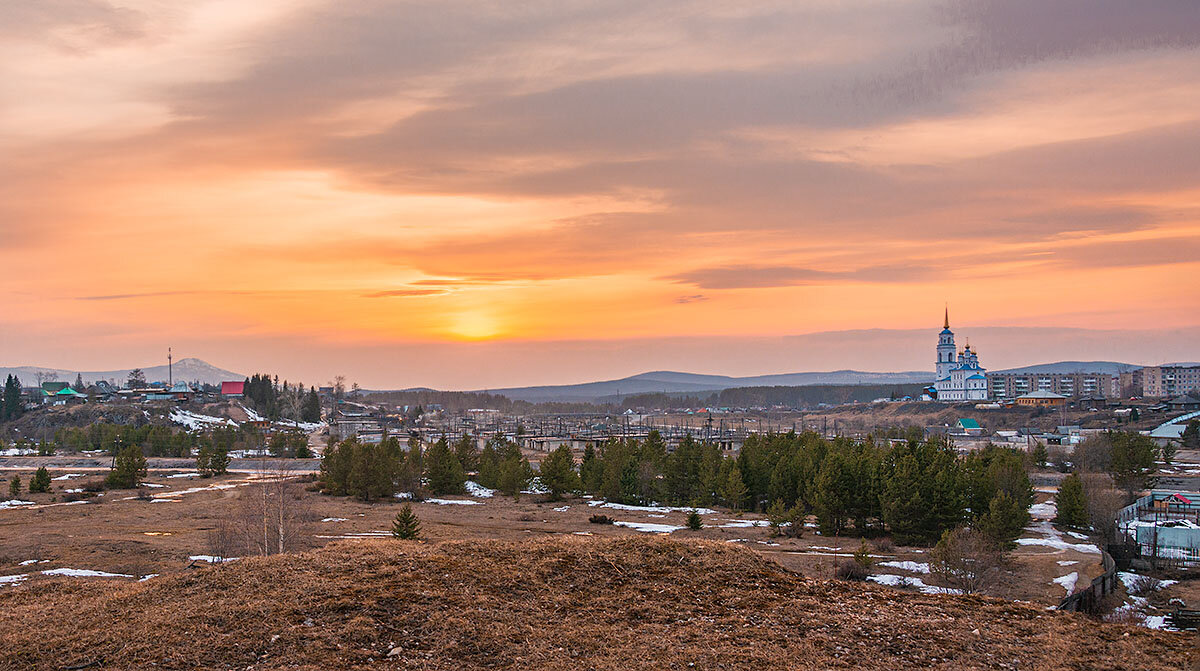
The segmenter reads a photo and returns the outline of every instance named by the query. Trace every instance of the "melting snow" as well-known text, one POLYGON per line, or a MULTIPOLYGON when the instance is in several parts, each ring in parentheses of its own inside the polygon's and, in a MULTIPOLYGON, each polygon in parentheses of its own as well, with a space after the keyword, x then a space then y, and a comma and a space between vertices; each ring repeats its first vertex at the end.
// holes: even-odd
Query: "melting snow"
POLYGON ((928 594, 962 594, 961 590, 930 585, 928 585, 919 578, 888 574, 868 575, 867 580, 881 584, 896 587, 910 587, 918 589, 922 592, 928 594))
POLYGON ((179 478, 185 478, 200 477, 201 474, 197 472, 187 472, 183 473, 179 473, 167 475, 166 478, 170 479, 179 478))
POLYGON ((4 501, 0 501, 0 509, 13 508, 23 506, 34 505, 34 502, 28 501, 18 500, 14 500, 4 501))
POLYGON ((49 563, 49 560, 30 559, 32 560, 26 560, 19 563, 20 566, 25 566, 40 563, 49 563))
POLYGON ((571 506, 568 505, 559 507, 552 509, 556 512, 565 512, 569 510, 570 507, 571 506))
POLYGON ((1072 573, 1053 579, 1052 582, 1061 586, 1066 590, 1066 594, 1070 595, 1074 593, 1079 576, 1078 572, 1072 572, 1072 573))
POLYGON ((483 502, 468 500, 455 500, 435 498, 425 499, 425 502, 440 505, 483 505, 483 502))
POLYGON ((921 563, 910 561, 885 561, 878 565, 919 573, 930 573, 929 563, 921 563))
POLYGON ((333 517, 327 517, 320 520, 323 522, 336 522, 347 521, 347 518, 333 517))
POLYGON ((589 506, 596 506, 618 510, 638 512, 666 513, 675 512, 690 512, 694 510, 699 514, 704 515, 716 514, 715 510, 704 508, 682 507, 654 506, 636 506, 624 504, 607 502, 599 500, 593 500, 588 503, 589 506))
POLYGON ((52 478, 53 481, 61 481, 68 480, 74 478, 85 477, 85 474, 71 473, 66 474, 52 478))
POLYGON ((148 574, 139 579, 138 582, 144 582, 150 580, 151 578, 158 577, 159 574, 155 574, 151 573, 153 574, 148 574))
POLYGON ((670 533, 677 530, 683 529, 685 527, 666 524, 639 522, 633 522, 615 521, 614 525, 633 529, 640 532, 653 533, 670 533))
POLYGON ((468 480, 465 484, 465 488, 468 495, 478 498, 490 498, 494 496, 495 490, 487 488, 473 481, 468 480))
POLYGON ((1061 550, 1072 550, 1077 552, 1093 554, 1101 554, 1100 549, 1094 544, 1074 544, 1066 542, 1059 533, 1048 521, 1042 521, 1026 529, 1043 534, 1044 538, 1017 538, 1015 543, 1028 546, 1032 545, 1049 547, 1061 550))
POLYGON ((18 583, 28 579, 28 576, 23 574, 18 574, 16 575, 0 576, 0 585, 18 583))
POLYGON ((1059 566, 1069 566, 1074 565, 1079 563, 1078 561, 1068 560, 1060 560, 1056 562, 1059 566))
POLYGON ((195 555, 189 556, 189 560, 194 561, 201 561, 211 563, 225 563, 235 561, 239 558, 233 557, 225 557, 206 555, 195 555))
POLYGON ((182 425, 191 430, 200 430, 216 426, 237 426, 236 422, 227 418, 203 415, 176 408, 171 411, 169 418, 172 422, 182 425))
POLYGON ((727 520, 725 524, 716 525, 722 528, 744 528, 763 527, 768 526, 768 522, 765 520, 727 520))
POLYGON ((121 574, 85 569, 61 568, 42 571, 44 575, 57 575, 75 577, 124 577, 128 578, 134 576, 127 574, 121 574))
POLYGON ((1035 519, 1052 519, 1057 515, 1056 503, 1052 500, 1042 503, 1038 503, 1031 506, 1028 513, 1035 519))

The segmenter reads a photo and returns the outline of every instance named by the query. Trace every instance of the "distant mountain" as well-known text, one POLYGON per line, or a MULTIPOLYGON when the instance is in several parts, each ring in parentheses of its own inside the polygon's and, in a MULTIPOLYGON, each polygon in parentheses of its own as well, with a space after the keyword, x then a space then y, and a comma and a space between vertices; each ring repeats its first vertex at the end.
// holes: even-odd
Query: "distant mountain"
MULTIPOLYGON (((32 366, 0 367, 0 378, 5 378, 10 374, 16 375, 24 386, 35 386, 39 372, 45 373, 60 381, 73 382, 77 374, 81 375, 85 383, 90 384, 100 380, 114 380, 119 383, 124 383, 132 369, 125 369, 105 371, 79 371, 32 366)), ((223 381, 244 380, 244 375, 216 367, 200 359, 194 358, 183 358, 173 364, 173 379, 179 381, 218 384, 223 381)), ((142 367, 147 382, 168 381, 168 365, 163 365, 142 367)))
POLYGON ((1109 361, 1062 361, 1002 370, 992 371, 998 373, 1032 374, 1041 373, 1101 373, 1115 375, 1124 372, 1129 372, 1140 369, 1141 365, 1109 361))
POLYGON ((568 385, 556 385, 480 390, 518 400, 534 402, 558 401, 565 402, 586 402, 645 393, 709 392, 738 387, 881 384, 898 384, 931 382, 933 373, 918 371, 887 373, 841 370, 826 372, 813 372, 737 377, 669 371, 655 371, 620 379, 568 385))

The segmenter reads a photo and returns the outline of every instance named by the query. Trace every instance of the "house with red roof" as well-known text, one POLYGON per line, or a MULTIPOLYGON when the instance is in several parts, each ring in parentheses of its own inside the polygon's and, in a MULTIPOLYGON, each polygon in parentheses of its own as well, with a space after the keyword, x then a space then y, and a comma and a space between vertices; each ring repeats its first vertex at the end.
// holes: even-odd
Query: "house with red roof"
POLYGON ((221 396, 227 398, 242 398, 244 394, 245 381, 223 381, 221 384, 221 396))

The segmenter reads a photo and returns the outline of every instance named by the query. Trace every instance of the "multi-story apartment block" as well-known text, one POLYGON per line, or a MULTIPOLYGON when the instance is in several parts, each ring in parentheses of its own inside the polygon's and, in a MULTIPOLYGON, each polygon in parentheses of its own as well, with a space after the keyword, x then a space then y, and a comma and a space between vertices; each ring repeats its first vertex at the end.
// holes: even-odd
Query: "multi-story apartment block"
POLYGON ((1133 386, 1140 395, 1156 398, 1168 398, 1184 394, 1200 391, 1200 366, 1147 366, 1135 372, 1133 376, 1133 386))
POLYGON ((990 398, 998 400, 1010 400, 1037 391, 1053 393, 1072 398, 1101 396, 1107 398, 1121 397, 1120 376, 1100 373, 987 373, 990 398))

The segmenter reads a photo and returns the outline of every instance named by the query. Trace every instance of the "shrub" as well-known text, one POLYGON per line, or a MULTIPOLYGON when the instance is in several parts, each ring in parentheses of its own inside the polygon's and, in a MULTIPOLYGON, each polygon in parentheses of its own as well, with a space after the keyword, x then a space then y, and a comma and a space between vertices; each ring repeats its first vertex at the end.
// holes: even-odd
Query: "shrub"
POLYGON ((986 533, 969 527, 962 527, 946 531, 930 555, 931 576, 940 585, 960 590, 968 594, 982 591, 998 579, 1004 564, 1004 557, 995 539, 986 533))
POLYGON ((612 518, 602 514, 594 514, 589 517, 589 522, 595 524, 613 524, 615 520, 612 518))
POLYGON ((693 510, 688 515, 686 524, 689 529, 695 531, 699 531, 703 526, 701 518, 697 511, 693 510))
POLYGON ((1152 576, 1138 575, 1126 584, 1126 590, 1131 595, 1145 597, 1154 593, 1160 588, 1160 581, 1152 576))
POLYGON ((871 557, 869 549, 865 541, 862 541, 859 548, 855 553, 853 557, 854 562, 858 564, 868 573, 874 564, 874 559, 871 557))
POLYGON ((835 567, 835 577, 842 580, 855 581, 865 581, 869 574, 869 570, 861 565, 857 560, 840 560, 835 567))
POLYGON ((9 497, 17 497, 21 491, 21 481, 19 475, 14 474, 9 482, 9 497))
POLYGON ((895 545, 890 537, 881 537, 875 541, 875 547, 877 552, 887 554, 893 553, 895 550, 895 545))

